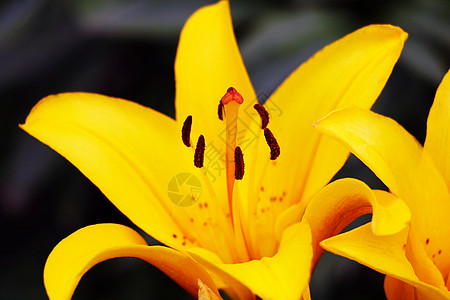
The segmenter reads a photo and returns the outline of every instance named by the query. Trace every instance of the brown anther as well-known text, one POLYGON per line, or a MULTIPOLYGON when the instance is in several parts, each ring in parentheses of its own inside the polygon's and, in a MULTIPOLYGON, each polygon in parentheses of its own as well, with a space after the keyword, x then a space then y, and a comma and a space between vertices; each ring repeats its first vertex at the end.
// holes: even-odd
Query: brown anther
POLYGON ((192 146, 191 145, 190 141, 190 137, 192 121, 192 117, 190 114, 186 119, 183 124, 182 131, 182 140, 184 144, 188 147, 192 146))
POLYGON ((202 168, 203 166, 204 160, 205 144, 205 140, 203 135, 200 135, 198 139, 197 144, 195 149, 194 158, 194 165, 198 168, 202 168))
POLYGON ((235 166, 235 179, 238 180, 242 180, 244 175, 244 170, 245 166, 243 158, 243 154, 241 149, 239 146, 235 148, 234 158, 235 166))
POLYGON ((268 128, 265 128, 264 131, 264 135, 267 143, 270 148, 271 154, 271 155, 270 159, 273 160, 277 159, 279 157, 280 153, 280 148, 276 139, 272 133, 268 128))
POLYGON ((223 101, 220 101, 218 107, 218 116, 221 121, 223 121, 223 112, 224 106, 222 102, 223 101))
POLYGON ((267 110, 263 106, 259 104, 255 104, 254 107, 254 108, 258 113, 260 115, 261 121, 261 129, 265 129, 267 126, 269 122, 269 114, 267 110))

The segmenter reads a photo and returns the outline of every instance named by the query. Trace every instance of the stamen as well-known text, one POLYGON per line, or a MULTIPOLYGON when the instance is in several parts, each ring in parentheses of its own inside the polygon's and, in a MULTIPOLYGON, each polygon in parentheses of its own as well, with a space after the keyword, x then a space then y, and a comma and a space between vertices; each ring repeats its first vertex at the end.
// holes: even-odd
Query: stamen
POLYGON ((258 113, 260 115, 261 121, 262 122, 261 129, 265 129, 267 126, 269 122, 269 115, 267 110, 263 106, 259 104, 255 104, 254 107, 254 108, 258 113))
POLYGON ((191 145, 190 141, 190 137, 192 121, 192 117, 190 114, 186 119, 183 124, 182 131, 182 140, 184 144, 188 147, 192 146, 191 145))
POLYGON ((238 180, 242 180, 244 175, 244 170, 245 166, 243 158, 243 154, 241 149, 239 146, 235 148, 234 156, 235 168, 235 179, 238 180))
POLYGON ((219 102, 218 111, 218 116, 221 121, 223 121, 223 112, 224 106, 222 102, 222 101, 219 102))
POLYGON ((204 159, 205 144, 205 140, 203 135, 200 135, 198 139, 197 144, 195 149, 194 158, 194 164, 197 168, 201 168, 203 167, 204 159))
POLYGON ((280 154, 280 148, 276 139, 272 133, 268 128, 265 128, 264 131, 264 135, 267 143, 270 148, 271 152, 271 156, 270 159, 273 160, 277 159, 280 154))

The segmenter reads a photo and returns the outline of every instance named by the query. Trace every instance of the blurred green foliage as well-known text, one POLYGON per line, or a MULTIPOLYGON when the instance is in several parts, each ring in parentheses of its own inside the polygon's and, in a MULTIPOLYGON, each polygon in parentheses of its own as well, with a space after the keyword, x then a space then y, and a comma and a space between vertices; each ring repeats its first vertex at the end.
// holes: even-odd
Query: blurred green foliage
MULTIPOLYGON (((0 96, 1 106, 0 133, 2 140, 0 151, 0 218, 3 241, 1 249, 0 299, 47 299, 41 277, 47 255, 60 240, 83 226, 103 222, 114 222, 133 226, 79 171, 57 154, 20 130, 18 126, 38 100, 49 94, 70 91, 94 92, 133 100, 174 116, 174 82, 173 65, 179 33, 187 17, 198 8, 214 1, 98 0, 28 0, 4 1, 0 5, 0 96)), ((257 93, 270 94, 295 68, 323 46, 364 25, 375 23, 388 23, 402 27, 410 35, 400 60, 374 109, 397 120, 423 142, 425 134, 426 118, 438 84, 450 65, 450 0, 306 0, 264 1, 231 1, 233 21, 240 49, 257 93)), ((74 299, 157 299, 190 298, 187 294, 153 267, 135 259, 117 259, 100 264, 86 274, 75 293, 74 299)), ((382 276, 355 263, 328 254, 320 261, 312 280, 312 299, 383 299, 382 276)), ((384 187, 356 158, 351 158, 337 177, 350 176, 363 179, 373 187, 384 187)))

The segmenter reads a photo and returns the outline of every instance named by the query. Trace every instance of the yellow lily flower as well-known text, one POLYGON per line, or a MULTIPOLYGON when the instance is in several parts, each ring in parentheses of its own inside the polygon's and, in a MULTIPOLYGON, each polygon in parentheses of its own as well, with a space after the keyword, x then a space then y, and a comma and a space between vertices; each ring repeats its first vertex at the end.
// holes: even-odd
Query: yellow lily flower
MULTIPOLYGON (((69 299, 83 274, 97 263, 113 257, 132 256, 143 259, 158 267, 194 295, 204 299, 214 299, 220 288, 235 299, 290 299, 309 298, 308 283, 312 269, 322 252, 317 243, 374 206, 374 218, 392 215, 390 196, 375 194, 363 184, 354 180, 337 181, 319 193, 344 163, 349 153, 342 145, 317 133, 312 123, 334 109, 355 105, 367 109, 374 103, 397 61, 407 35, 399 28, 387 25, 374 25, 363 28, 326 47, 292 73, 263 106, 257 106, 257 98, 247 74, 234 37, 228 0, 199 9, 189 19, 182 30, 175 63, 176 89, 176 120, 129 101, 89 93, 65 93, 44 98, 33 109, 22 128, 67 158, 101 190, 112 203, 144 231, 168 247, 150 246, 132 229, 116 224, 99 224, 82 228, 59 243, 48 257, 44 272, 44 282, 50 299, 69 299), (333 211, 314 206, 306 222, 301 222, 305 209, 313 197, 333 203, 334 195, 342 194, 350 188, 356 195, 345 206, 335 202, 333 211), (321 225, 313 220, 323 212, 330 220, 321 225), (351 215, 344 210, 349 207, 355 208, 351 215), (368 197, 359 197, 360 192, 368 197)), ((398 224, 396 232, 405 226, 408 217, 393 220, 398 224)), ((385 228, 374 226, 375 233, 386 234, 385 228)))
POLYGON ((411 221, 409 227, 397 234, 385 237, 375 236, 363 226, 344 234, 325 240, 320 244, 327 250, 354 260, 387 275, 384 286, 388 299, 450 299, 450 227, 448 220, 450 213, 450 198, 449 194, 450 180, 450 71, 444 78, 438 89, 428 117, 426 141, 423 147, 419 142, 395 121, 366 110, 354 108, 343 109, 332 113, 316 124, 319 130, 340 140, 382 180, 394 195, 403 199, 411 210, 411 221))

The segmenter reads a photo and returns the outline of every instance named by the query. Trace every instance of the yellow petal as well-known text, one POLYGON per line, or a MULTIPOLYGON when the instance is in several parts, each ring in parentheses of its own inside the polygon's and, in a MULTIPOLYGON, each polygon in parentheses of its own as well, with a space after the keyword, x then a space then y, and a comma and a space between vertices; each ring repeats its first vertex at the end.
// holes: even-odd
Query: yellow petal
POLYGON ((60 242, 53 250, 47 260, 44 271, 44 282, 49 298, 53 300, 70 299, 81 277, 91 268, 98 263, 115 257, 136 257, 147 261, 160 269, 194 296, 197 296, 199 279, 207 285, 214 293, 219 294, 213 281, 205 270, 198 264, 184 254, 170 248, 159 246, 148 246, 142 237, 133 230, 125 226, 116 224, 98 224, 82 228, 60 242))
POLYGON ((240 107, 241 112, 237 121, 237 143, 246 154, 245 150, 256 137, 254 130, 246 134, 248 127, 256 125, 250 120, 254 117, 247 112, 252 109, 257 100, 239 51, 234 34, 228 1, 219 1, 215 4, 206 6, 196 11, 187 21, 181 33, 175 64, 176 97, 175 104, 177 122, 183 122, 188 115, 192 115, 192 139, 197 139, 199 134, 203 134, 206 142, 204 169, 225 212, 228 210, 225 164, 225 150, 226 128, 225 123, 218 118, 218 103, 229 87, 233 87, 244 97, 244 102, 240 107))
POLYGON ((229 87, 233 87, 244 97, 244 104, 255 100, 255 94, 240 54, 234 35, 228 1, 220 1, 215 4, 206 6, 196 11, 187 21, 181 33, 175 64, 176 86, 176 108, 177 120, 184 121, 187 115, 193 115, 193 127, 198 126, 200 131, 209 132, 213 128, 218 133, 224 129, 221 122, 218 118, 218 103, 229 87))
POLYGON ((403 281, 416 288, 418 292, 427 299, 449 299, 446 292, 439 289, 438 288, 423 282, 418 279, 413 268, 405 255, 405 251, 408 234, 408 227, 396 235, 381 236, 377 236, 372 233, 371 226, 373 226, 369 223, 350 231, 321 242, 321 246, 325 249, 334 253, 356 261, 373 269, 379 272, 403 281))
POLYGON ((315 124, 318 130, 335 138, 345 145, 377 175, 390 189, 394 194, 401 194, 409 185, 410 178, 417 172, 414 168, 420 160, 422 155, 422 148, 415 138, 411 135, 395 121, 391 119, 363 109, 354 107, 336 111, 330 114, 315 124))
POLYGON ((434 261, 436 256, 442 255, 437 253, 431 257, 429 257, 425 249, 427 245, 426 243, 421 243, 421 242, 417 235, 417 231, 415 227, 411 227, 406 245, 406 256, 409 261, 414 269, 415 273, 420 280, 424 282, 446 291, 445 283, 443 276, 434 261))
POLYGON ((249 288, 256 295, 263 299, 299 299, 302 295, 309 281, 311 269, 312 250, 311 243, 311 233, 308 224, 304 223, 297 223, 286 229, 283 235, 278 252, 272 257, 265 257, 260 260, 253 260, 245 263, 229 264, 221 264, 197 253, 191 252, 191 255, 206 268, 220 276, 225 278, 230 276, 249 288))
POLYGON ((191 248, 187 250, 190 255, 204 266, 208 270, 215 282, 216 286, 227 293, 232 299, 253 299, 254 295, 247 287, 232 276, 222 270, 219 266, 224 265, 223 261, 214 253, 203 248, 191 248))
POLYGON ((436 95, 428 117, 427 128, 427 134, 424 148, 429 154, 444 178, 449 188, 450 186, 450 126, 449 122, 450 116, 450 72, 448 72, 442 81, 436 93, 436 95))
POLYGON ((397 27, 386 25, 372 25, 360 29, 331 44, 320 51, 291 74, 265 104, 270 112, 272 106, 277 106, 276 113, 272 114, 269 126, 280 144, 281 154, 277 161, 277 167, 269 170, 266 182, 276 181, 287 194, 297 195, 297 202, 301 196, 306 199, 327 183, 341 167, 347 158, 348 151, 330 138, 322 136, 314 130, 312 124, 334 109, 353 105, 369 109, 377 98, 385 84, 401 52, 407 34, 397 27), (279 178, 289 179, 279 183, 279 178))
POLYGON ((193 151, 184 146, 181 140, 181 125, 163 114, 129 101, 95 94, 81 93, 68 93, 48 97, 40 101, 31 112, 22 128, 58 152, 70 161, 104 193, 112 203, 137 225, 159 241, 176 249, 192 246, 193 242, 218 252, 225 258, 229 258, 231 248, 225 246, 230 243, 231 227, 227 225, 226 217, 215 199, 213 190, 201 174, 202 170, 194 167, 193 160, 193 151), (212 233, 209 226, 222 228, 224 234, 210 242, 212 233), (185 196, 190 206, 180 205, 174 194, 185 196), (203 205, 208 205, 208 211, 201 210, 203 205))
POLYGON ((393 120, 363 109, 355 108, 348 108, 332 113, 317 124, 318 129, 336 138, 342 142, 378 176, 390 189, 394 193, 407 203, 411 212, 411 226, 417 230, 418 239, 425 247, 429 257, 436 256, 434 262, 446 279, 450 266, 450 252, 441 250, 450 249, 450 226, 442 226, 447 223, 450 212, 450 199, 446 185, 440 174, 427 154, 416 140, 397 123, 393 120), (439 256, 439 249, 442 253, 439 256))
POLYGON ((198 299, 201 300, 216 300, 223 299, 215 293, 206 285, 199 279, 198 282, 199 289, 198 290, 198 299))
POLYGON ((387 299, 390 300, 411 300, 415 299, 415 290, 412 286, 407 284, 402 281, 392 277, 386 275, 384 283, 384 287, 387 299))
POLYGON ((303 293, 302 296, 301 300, 311 300, 310 289, 308 284, 305 288, 303 293))
POLYGON ((167 186, 173 176, 191 170, 192 157, 183 151, 180 141, 180 130, 174 120, 153 110, 128 101, 96 94, 80 93, 67 93, 46 97, 34 107, 22 128, 30 134, 51 147, 70 161, 104 193, 112 203, 136 224, 159 241, 169 245, 175 245, 172 234, 182 235, 179 227, 169 215, 176 207, 167 197, 167 186))
POLYGON ((364 214, 373 212, 372 223, 372 232, 377 235, 389 235, 397 233, 404 229, 407 225, 410 219, 410 213, 408 208, 402 200, 386 192, 380 191, 373 191, 361 181, 349 178, 345 178, 332 182, 320 191, 310 202, 303 217, 311 226, 314 254, 314 264, 320 257, 322 252, 319 246, 319 242, 337 234, 356 218, 364 214))

